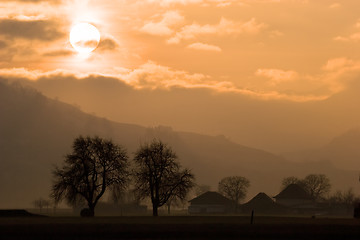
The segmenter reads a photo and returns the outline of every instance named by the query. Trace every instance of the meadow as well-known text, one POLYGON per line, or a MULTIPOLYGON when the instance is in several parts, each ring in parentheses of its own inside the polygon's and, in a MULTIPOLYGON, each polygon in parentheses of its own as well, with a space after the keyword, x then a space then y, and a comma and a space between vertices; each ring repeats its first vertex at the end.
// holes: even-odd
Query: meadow
POLYGON ((322 218, 300 217, 276 217, 256 216, 253 224, 250 224, 250 217, 240 216, 161 216, 156 218, 148 216, 128 216, 124 217, 97 217, 91 218, 69 217, 10 217, 0 218, 0 239, 84 239, 88 240, 95 239, 247 239, 332 239, 336 240, 345 239, 360 239, 360 220, 349 218, 322 218))

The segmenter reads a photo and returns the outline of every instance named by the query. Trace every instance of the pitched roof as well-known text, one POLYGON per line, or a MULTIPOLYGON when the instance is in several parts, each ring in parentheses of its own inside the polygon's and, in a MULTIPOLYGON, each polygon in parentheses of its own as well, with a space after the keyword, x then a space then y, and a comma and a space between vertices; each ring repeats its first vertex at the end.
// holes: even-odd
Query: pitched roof
POLYGON ((300 186, 297 184, 291 184, 288 186, 282 191, 277 195, 273 198, 280 199, 304 199, 308 200, 312 199, 310 195, 300 186))
POLYGON ((284 207, 274 202, 269 196, 262 192, 261 192, 258 194, 248 202, 242 205, 242 208, 244 212, 254 210, 258 212, 269 212, 273 211, 274 212, 278 211, 279 212, 285 209, 284 208, 284 207))
POLYGON ((189 201, 191 204, 198 205, 202 204, 219 205, 226 205, 233 204, 233 202, 229 199, 217 192, 208 191, 193 199, 189 201))
POLYGON ((261 192, 259 193, 253 198, 248 202, 245 204, 265 205, 266 204, 273 204, 274 202, 268 195, 262 192, 261 192))

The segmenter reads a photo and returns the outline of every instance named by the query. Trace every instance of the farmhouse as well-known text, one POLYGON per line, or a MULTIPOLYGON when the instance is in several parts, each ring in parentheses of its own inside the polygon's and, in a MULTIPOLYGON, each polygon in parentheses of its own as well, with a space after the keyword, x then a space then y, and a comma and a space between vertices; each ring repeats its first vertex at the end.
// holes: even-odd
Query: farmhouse
POLYGON ((217 192, 208 191, 201 195, 189 201, 190 205, 187 211, 191 214, 220 214, 229 213, 234 211, 235 206, 234 202, 217 192))
POLYGON ((250 213, 253 211, 257 214, 281 214, 286 213, 287 209, 287 207, 281 205, 275 202, 266 194, 262 192, 258 194, 248 202, 242 205, 240 210, 244 213, 250 213))
POLYGON ((311 205, 315 202, 314 201, 310 195, 301 187, 297 184, 290 184, 290 185, 286 187, 283 191, 281 191, 278 195, 274 196, 276 203, 286 206, 290 207, 303 206, 311 205))

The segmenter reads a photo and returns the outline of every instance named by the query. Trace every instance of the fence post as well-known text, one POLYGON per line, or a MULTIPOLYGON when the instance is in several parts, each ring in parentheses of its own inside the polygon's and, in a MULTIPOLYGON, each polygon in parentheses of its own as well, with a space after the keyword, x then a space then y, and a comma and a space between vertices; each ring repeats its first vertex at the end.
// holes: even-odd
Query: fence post
POLYGON ((254 210, 252 210, 251 215, 251 224, 253 224, 254 216, 254 210))

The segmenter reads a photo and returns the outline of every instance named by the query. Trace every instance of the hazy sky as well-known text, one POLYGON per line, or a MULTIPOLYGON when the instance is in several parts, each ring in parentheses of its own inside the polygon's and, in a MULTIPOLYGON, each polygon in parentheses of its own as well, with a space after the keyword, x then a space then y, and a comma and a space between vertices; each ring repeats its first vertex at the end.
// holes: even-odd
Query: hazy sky
POLYGON ((22 78, 34 81, 45 77, 52 78, 56 77, 78 79, 103 76, 115 79, 138 91, 146 89, 157 89, 171 92, 175 89, 207 89, 235 101, 234 95, 266 102, 276 101, 285 104, 295 103, 300 104, 318 103, 326 100, 351 88, 360 72, 360 0, 354 0, 143 0, 54 0, 50 1, 34 0, 2 0, 0 4, 0 75, 9 78, 22 78), (78 22, 88 22, 97 27, 101 35, 101 40, 97 49, 89 54, 78 54, 69 42, 69 30, 78 22))

